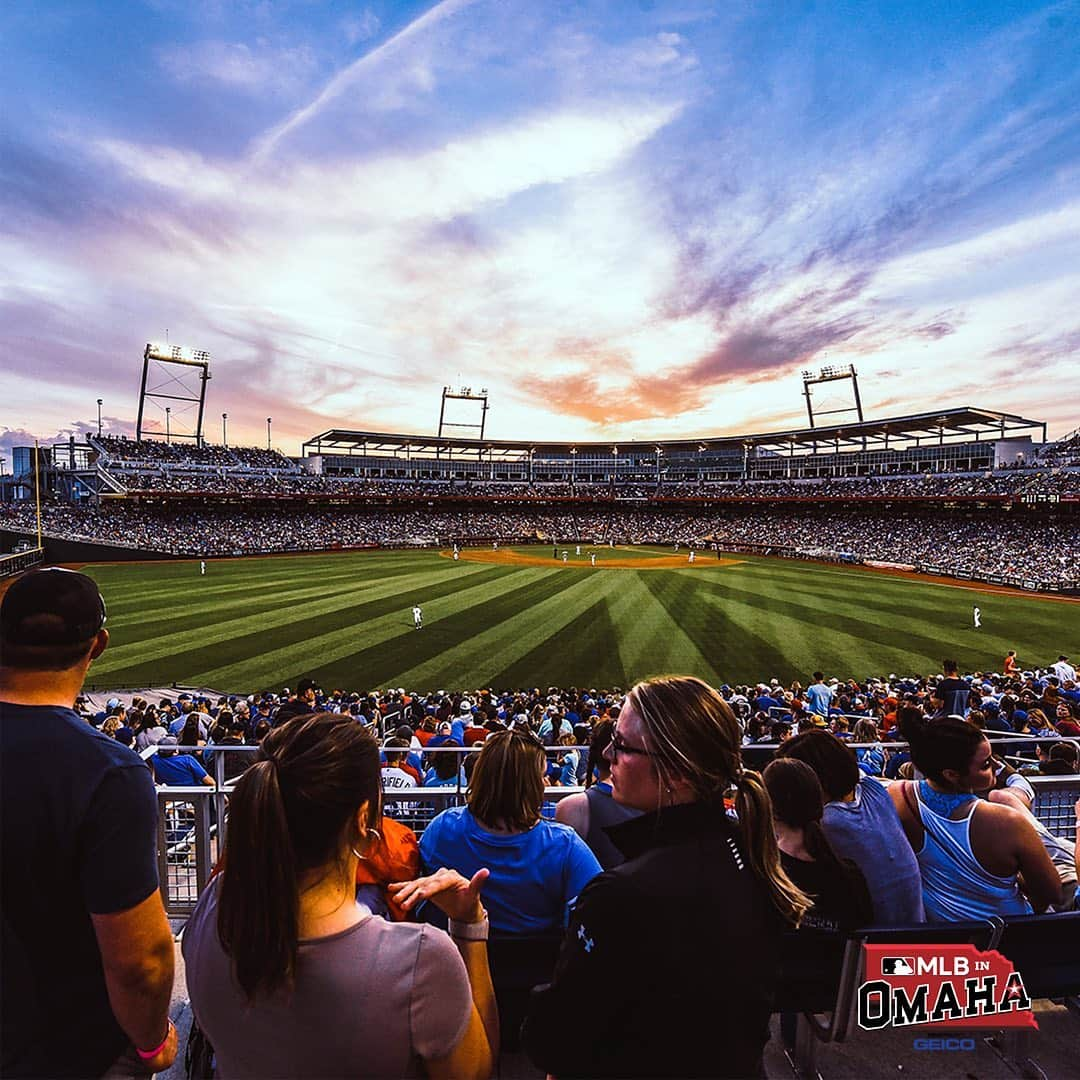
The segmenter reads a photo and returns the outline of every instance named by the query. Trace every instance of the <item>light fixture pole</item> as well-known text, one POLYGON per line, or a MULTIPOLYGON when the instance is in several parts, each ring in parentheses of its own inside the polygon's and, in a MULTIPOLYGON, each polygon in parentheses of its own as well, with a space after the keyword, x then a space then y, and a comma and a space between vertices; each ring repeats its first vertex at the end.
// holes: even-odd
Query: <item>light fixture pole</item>
POLYGON ((572 467, 571 472, 571 485, 573 488, 576 484, 576 456, 578 452, 577 447, 572 447, 570 450, 572 467))
POLYGON ((166 419, 166 429, 167 443, 171 443, 171 434, 170 421, 171 407, 167 406, 165 407, 166 419))
POLYGON ((102 411, 103 399, 99 398, 97 400, 98 417, 97 420, 97 435, 99 439, 102 437, 102 411))
POLYGON ((268 416, 266 420, 267 428, 267 450, 269 451, 271 448, 271 428, 272 418, 268 416))
POLYGON ((225 412, 222 413, 222 427, 223 445, 227 448, 227 424, 228 414, 225 412))

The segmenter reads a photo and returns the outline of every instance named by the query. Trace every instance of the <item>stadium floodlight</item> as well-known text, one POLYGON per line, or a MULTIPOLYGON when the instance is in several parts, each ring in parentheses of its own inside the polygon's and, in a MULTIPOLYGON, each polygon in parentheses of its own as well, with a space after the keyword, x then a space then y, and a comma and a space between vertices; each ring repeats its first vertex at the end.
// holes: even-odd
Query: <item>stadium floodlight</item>
POLYGON ((438 438, 443 439, 445 428, 459 428, 477 432, 477 438, 482 441, 484 437, 486 421, 486 413, 488 409, 488 392, 486 388, 482 388, 478 393, 474 394, 471 387, 463 386, 456 392, 452 386, 443 386, 438 431, 438 438), (473 402, 479 405, 480 411, 480 418, 479 423, 452 422, 446 419, 447 400, 473 402))
POLYGON ((228 414, 224 411, 222 414, 222 436, 223 446, 227 447, 227 424, 228 414))
POLYGON ((858 385, 858 378, 854 363, 845 366, 835 365, 827 365, 822 367, 816 376, 810 369, 802 371, 803 394, 806 399, 810 428, 816 428, 815 416, 856 413, 861 424, 864 419, 858 385), (854 404, 826 410, 815 409, 812 397, 811 386, 840 380, 850 380, 852 385, 854 404))
POLYGON ((211 376, 209 371, 210 353, 206 350, 189 348, 168 343, 150 342, 145 345, 136 431, 137 440, 156 432, 143 432, 146 402, 153 401, 157 406, 160 401, 181 402, 198 408, 194 429, 189 433, 181 433, 176 437, 193 439, 200 446, 204 440, 202 430, 207 382, 211 376), (156 385, 149 385, 151 370, 155 375, 156 385))
POLYGON ((170 406, 166 406, 164 411, 166 416, 166 441, 171 443, 171 433, 170 424, 171 408, 170 406))
POLYGON ((97 435, 99 439, 102 437, 102 411, 103 399, 99 398, 97 400, 98 417, 97 420, 97 429, 98 427, 97 435))
POLYGON ((272 418, 267 416, 266 420, 267 430, 267 450, 269 451, 271 448, 271 428, 272 418))

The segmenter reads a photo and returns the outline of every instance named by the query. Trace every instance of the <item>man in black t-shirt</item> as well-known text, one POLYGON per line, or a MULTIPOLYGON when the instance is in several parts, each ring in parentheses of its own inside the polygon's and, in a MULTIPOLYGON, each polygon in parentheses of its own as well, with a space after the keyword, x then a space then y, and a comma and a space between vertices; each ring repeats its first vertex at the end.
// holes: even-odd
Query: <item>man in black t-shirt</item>
POLYGON ((936 719, 955 715, 962 718, 966 716, 970 691, 969 683, 958 676, 958 666, 956 660, 946 659, 942 662, 943 676, 938 682, 932 696, 937 699, 936 719))
POLYGON ((168 1017, 174 965, 174 945, 158 887, 156 860, 156 793, 148 768, 133 751, 88 725, 72 708, 90 666, 108 645, 104 603, 90 578, 60 568, 31 571, 13 582, 0 605, 0 826, 2 833, 3 980, 0 1001, 3 1040, 0 1073, 6 1076, 91 1077, 105 1074, 139 1076, 170 1067, 177 1050, 176 1032, 168 1017))

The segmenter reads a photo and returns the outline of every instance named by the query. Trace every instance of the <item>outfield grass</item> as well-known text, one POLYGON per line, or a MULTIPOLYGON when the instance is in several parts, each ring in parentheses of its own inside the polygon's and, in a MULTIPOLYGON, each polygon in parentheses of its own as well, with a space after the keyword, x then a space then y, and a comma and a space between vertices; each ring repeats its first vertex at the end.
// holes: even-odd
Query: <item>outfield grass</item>
POLYGON ((599 566, 590 570, 586 554, 564 566, 544 546, 514 551, 547 559, 535 567, 452 561, 436 551, 372 552, 213 561, 202 578, 197 561, 90 566, 107 602, 111 646, 91 670, 89 682, 98 687, 165 685, 174 682, 244 693, 291 684, 308 674, 327 688, 364 689, 397 685, 417 690, 545 685, 627 686, 636 679, 662 672, 694 673, 715 684, 771 677, 805 682, 816 667, 839 676, 936 671, 943 655, 955 656, 963 669, 999 670, 1007 648, 1015 648, 1023 665, 1045 663, 1080 646, 1080 606, 1027 596, 991 594, 848 568, 739 556, 735 565, 718 565, 713 555, 701 554, 695 567, 604 569, 604 558, 649 558, 671 549, 599 549, 599 566), (412 604, 423 605, 424 630, 413 630, 412 604), (972 607, 982 608, 983 629, 972 629, 972 607))

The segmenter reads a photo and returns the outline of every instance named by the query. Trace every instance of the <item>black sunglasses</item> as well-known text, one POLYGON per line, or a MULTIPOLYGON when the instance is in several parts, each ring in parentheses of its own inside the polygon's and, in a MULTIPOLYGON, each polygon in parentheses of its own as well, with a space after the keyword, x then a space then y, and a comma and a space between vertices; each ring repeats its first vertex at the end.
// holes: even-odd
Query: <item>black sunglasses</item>
POLYGON ((612 760, 616 760, 619 754, 624 754, 637 755, 647 757, 652 757, 656 755, 652 752, 642 747, 636 747, 629 744, 625 743, 620 735, 616 733, 609 744, 609 749, 612 760))

